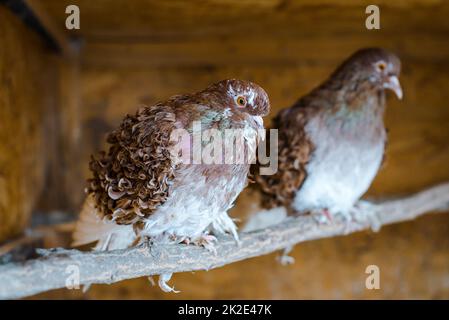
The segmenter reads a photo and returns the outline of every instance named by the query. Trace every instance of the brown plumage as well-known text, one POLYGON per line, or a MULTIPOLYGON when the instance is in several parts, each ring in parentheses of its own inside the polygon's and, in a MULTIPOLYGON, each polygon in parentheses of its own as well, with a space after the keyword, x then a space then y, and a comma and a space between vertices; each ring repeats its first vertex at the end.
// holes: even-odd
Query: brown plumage
MULTIPOLYGON (((272 121, 271 129, 277 129, 294 126, 299 130, 278 130, 278 169, 274 175, 260 175, 258 165, 255 165, 252 171, 254 171, 255 181, 254 187, 263 193, 262 202, 263 208, 269 209, 280 206, 290 207, 292 201, 296 192, 300 187, 306 176, 305 166, 308 162, 314 146, 307 136, 303 128, 307 119, 306 112, 314 112, 310 108, 292 117, 285 115, 286 108, 283 113, 282 110, 272 121)), ((270 144, 270 136, 267 134, 267 143, 270 144)))
POLYGON ((170 101, 166 104, 159 104, 152 107, 143 107, 133 116, 128 115, 117 129, 108 135, 107 142, 111 145, 107 154, 103 152, 98 158, 91 158, 90 167, 94 177, 89 180, 88 193, 93 194, 98 211, 101 215, 113 220, 118 224, 132 224, 148 216, 167 199, 168 195, 169 184, 173 181, 175 169, 172 165, 169 152, 170 143, 170 132, 176 128, 176 113, 181 111, 176 109, 170 101))
POLYGON ((379 167, 383 157, 386 135, 382 119, 385 101, 384 89, 393 89, 399 97, 403 96, 397 78, 400 72, 400 61, 396 56, 382 49, 371 48, 358 51, 346 60, 325 82, 305 96, 289 108, 283 110, 275 117, 272 127, 279 130, 279 170, 273 175, 260 175, 258 168, 254 168, 256 183, 256 188, 263 194, 263 207, 268 208, 284 206, 291 212, 300 212, 327 209, 331 211, 344 211, 349 209, 367 189, 379 167))
MULTIPOLYGON (((229 80, 215 84, 200 92, 192 95, 174 96, 165 102, 161 102, 151 107, 143 107, 133 116, 127 115, 118 128, 108 135, 107 142, 111 145, 107 154, 102 152, 98 158, 91 158, 90 167, 94 177, 89 180, 88 194, 93 194, 99 213, 118 224, 132 224, 147 218, 161 205, 165 202, 169 194, 169 186, 173 183, 177 167, 173 165, 170 154, 170 148, 173 144, 170 140, 170 134, 175 129, 188 128, 193 121, 213 115, 205 129, 223 129, 243 127, 243 123, 250 120, 249 115, 267 115, 269 107, 268 97, 262 88, 250 83, 236 80, 229 80), (259 94, 253 103, 254 107, 249 108, 243 112, 239 110, 230 117, 229 121, 222 116, 223 110, 235 103, 226 91, 231 84, 241 91, 256 89, 259 94), (197 106, 208 106, 200 111, 197 106)), ((206 175, 221 174, 217 168, 206 166, 204 170, 206 175)))
MULTIPOLYGON (((214 129, 221 135, 231 129, 241 129, 246 144, 236 147, 237 154, 256 149, 258 130, 263 128, 262 117, 269 112, 269 100, 264 90, 256 84, 240 80, 225 80, 210 86, 204 90, 193 94, 174 96, 168 100, 149 107, 142 107, 134 116, 127 115, 118 128, 108 136, 109 150, 92 159, 90 165, 93 176, 89 181, 88 195, 74 234, 74 245, 97 241, 96 249, 107 250, 127 247, 147 236, 154 242, 162 241, 186 242, 204 246, 213 250, 213 238, 209 233, 231 233, 238 240, 235 224, 226 213, 246 184, 251 158, 244 163, 224 163, 225 148, 215 152, 221 156, 219 163, 193 162, 183 162, 171 153, 179 146, 183 157, 186 153, 189 159, 194 160, 195 139, 214 129), (171 135, 180 130, 187 135, 187 140, 177 141, 171 135), (197 123, 201 128, 198 133, 194 128, 197 123)), ((165 283, 170 277, 166 274, 161 280, 160 285, 166 291, 172 290, 165 283)), ((200 146, 206 148, 209 141, 200 141, 200 146)))

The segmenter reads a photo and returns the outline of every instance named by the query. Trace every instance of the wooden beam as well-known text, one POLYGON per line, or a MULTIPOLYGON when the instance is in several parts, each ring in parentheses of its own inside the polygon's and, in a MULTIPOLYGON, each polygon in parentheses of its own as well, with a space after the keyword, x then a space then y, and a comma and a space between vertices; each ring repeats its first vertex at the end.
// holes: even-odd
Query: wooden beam
MULTIPOLYGON (((55 22, 52 16, 48 14, 47 10, 42 6, 39 0, 23 0, 30 9, 31 9, 35 16, 60 48, 64 56, 72 58, 77 55, 77 47, 74 42, 70 40, 70 39, 63 29, 62 31, 55 22)), ((61 15, 64 15, 64 12, 61 12, 61 15)))
POLYGON ((361 47, 381 46, 391 50, 402 58, 412 60, 422 60, 436 62, 449 60, 449 43, 446 35, 436 35, 429 37, 425 34, 417 34, 394 37, 386 37, 381 34, 373 34, 369 36, 363 34, 334 37, 318 36, 313 37, 255 38, 247 38, 237 37, 233 38, 178 41, 168 42, 155 41, 143 42, 128 41, 112 42, 92 41, 86 43, 81 58, 81 63, 88 66, 103 67, 143 67, 172 66, 197 66, 212 65, 216 66, 282 64, 313 63, 329 63, 334 64, 361 47))
MULTIPOLYGON (((151 39, 197 39, 212 38, 226 35, 230 37, 242 36, 247 37, 257 34, 268 37, 281 34, 300 35, 317 35, 324 34, 330 37, 340 34, 356 33, 362 31, 366 34, 377 32, 365 29, 365 9, 371 2, 364 0, 227 0, 156 1, 138 0, 129 1, 125 7, 122 0, 75 0, 81 11, 82 26, 80 30, 70 30, 70 34, 83 36, 86 41, 126 39, 137 37, 151 39)), ((437 32, 447 32, 449 28, 449 2, 442 0, 399 0, 393 1, 379 0, 374 3, 379 6, 381 11, 381 29, 389 34, 397 32, 412 33, 426 31, 430 34, 437 32)), ((67 5, 72 4, 71 0, 47 1, 40 1, 58 25, 64 26, 65 15, 63 13, 67 5)))

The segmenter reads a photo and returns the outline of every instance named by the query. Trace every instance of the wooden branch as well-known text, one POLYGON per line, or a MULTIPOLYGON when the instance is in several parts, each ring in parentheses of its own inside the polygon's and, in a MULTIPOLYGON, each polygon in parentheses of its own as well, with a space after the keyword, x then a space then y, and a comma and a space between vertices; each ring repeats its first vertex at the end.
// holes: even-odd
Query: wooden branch
POLYGON ((157 245, 150 248, 144 246, 107 252, 85 252, 61 249, 39 250, 41 257, 21 263, 11 263, 0 266, 0 299, 24 297, 53 289, 66 287, 66 282, 73 273, 74 268, 79 268, 80 284, 112 283, 127 279, 160 274, 213 269, 238 261, 270 253, 305 241, 341 235, 368 229, 372 226, 372 220, 375 216, 381 225, 385 225, 413 219, 428 212, 443 211, 449 209, 449 182, 418 193, 411 196, 370 205, 362 205, 356 221, 348 222, 336 218, 329 224, 317 224, 312 216, 303 216, 295 218, 289 218, 280 224, 256 231, 240 234, 241 242, 239 248, 230 237, 219 238, 216 255, 199 247, 184 245, 157 245))

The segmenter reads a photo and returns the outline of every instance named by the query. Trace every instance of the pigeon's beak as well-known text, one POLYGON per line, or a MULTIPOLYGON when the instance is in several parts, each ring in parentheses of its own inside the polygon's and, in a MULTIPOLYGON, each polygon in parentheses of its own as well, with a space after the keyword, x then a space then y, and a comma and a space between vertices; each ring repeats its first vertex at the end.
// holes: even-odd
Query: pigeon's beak
POLYGON ((385 82, 384 83, 384 88, 392 90, 400 100, 401 100, 403 96, 403 92, 399 81, 397 76, 389 76, 387 81, 385 82))

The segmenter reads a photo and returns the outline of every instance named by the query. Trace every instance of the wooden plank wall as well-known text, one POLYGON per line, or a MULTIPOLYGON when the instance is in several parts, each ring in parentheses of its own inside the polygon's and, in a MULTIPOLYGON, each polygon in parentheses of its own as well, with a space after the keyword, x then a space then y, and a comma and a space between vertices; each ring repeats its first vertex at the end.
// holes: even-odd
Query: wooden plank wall
POLYGON ((31 213, 43 189, 47 171, 46 169, 53 140, 51 132, 55 124, 54 110, 56 106, 54 93, 55 87, 56 75, 51 56, 41 38, 22 24, 20 20, 2 6, 0 6, 0 135, 0 242, 18 235, 29 223, 31 213))

